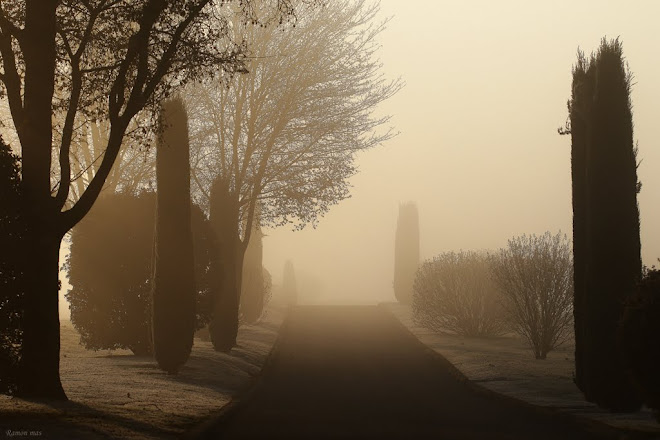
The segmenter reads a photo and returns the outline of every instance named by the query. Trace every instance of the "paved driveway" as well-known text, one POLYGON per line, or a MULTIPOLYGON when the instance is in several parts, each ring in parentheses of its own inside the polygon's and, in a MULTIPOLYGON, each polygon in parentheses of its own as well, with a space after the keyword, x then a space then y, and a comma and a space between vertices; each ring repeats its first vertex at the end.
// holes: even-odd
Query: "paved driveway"
POLYGON ((581 440, 618 438, 601 432, 595 433, 567 420, 506 399, 479 392, 456 378, 447 362, 439 356, 430 354, 391 316, 377 306, 302 306, 294 309, 285 322, 275 354, 253 394, 241 405, 211 425, 199 438, 206 439, 328 439, 343 438, 366 439, 460 439, 581 440))

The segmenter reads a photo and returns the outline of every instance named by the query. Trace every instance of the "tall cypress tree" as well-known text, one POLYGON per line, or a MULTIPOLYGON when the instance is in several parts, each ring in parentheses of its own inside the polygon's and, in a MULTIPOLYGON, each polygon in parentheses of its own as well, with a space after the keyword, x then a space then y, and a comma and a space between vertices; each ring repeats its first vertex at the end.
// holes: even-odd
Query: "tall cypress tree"
POLYGON ((400 302, 409 305, 412 301, 413 286, 415 275, 419 265, 419 225, 417 205, 413 202, 408 202, 399 205, 399 214, 396 231, 395 240, 394 278, 393 285, 396 299, 400 302))
POLYGON ((217 239, 219 247, 219 254, 211 266, 211 275, 212 317, 209 327, 210 338, 216 351, 229 352, 236 344, 238 329, 238 315, 241 286, 241 274, 243 266, 244 254, 239 247, 238 232, 234 227, 233 213, 238 209, 236 200, 231 198, 228 191, 229 183, 225 180, 219 177, 213 181, 210 192, 210 220, 212 229, 217 239))
POLYGON ((255 221, 253 225, 253 229, 245 253, 242 274, 242 291, 240 301, 240 311, 242 319, 248 323, 254 323, 261 317, 264 306, 265 295, 264 280, 263 257, 263 244, 262 240, 263 234, 259 224, 259 217, 255 214, 255 221))
POLYGON ((161 127, 157 148, 157 204, 155 262, 152 309, 153 340, 154 354, 160 368, 171 374, 176 373, 189 357, 193 342, 195 327, 195 301, 193 245, 191 221, 189 146, 186 110, 181 99, 177 98, 163 103, 160 121, 161 127))
POLYGON ((569 106, 571 145, 572 202, 573 212, 573 250, 574 272, 574 321, 576 350, 575 355, 575 383, 584 393, 588 394, 587 386, 588 382, 584 376, 588 359, 583 348, 588 340, 588 321, 586 315, 587 306, 586 293, 587 230, 586 215, 587 206, 586 175, 586 154, 588 138, 588 120, 590 112, 593 93, 594 79, 594 63, 587 59, 582 52, 578 52, 578 60, 573 70, 572 94, 569 106))
POLYGON ((580 58, 574 73, 574 90, 571 105, 573 178, 574 230, 578 240, 574 244, 576 272, 575 306, 576 326, 576 382, 588 400, 613 411, 632 411, 639 408, 641 401, 626 374, 621 350, 617 345, 617 328, 622 315, 625 299, 633 293, 641 274, 639 214, 636 195, 638 187, 630 95, 631 77, 623 58, 622 46, 618 40, 608 41, 603 39, 600 48, 589 63, 580 58))
POLYGON ((298 294, 294 268, 293 264, 291 260, 287 260, 284 266, 282 286, 282 291, 283 297, 286 303, 290 305, 296 305, 298 301, 298 294))

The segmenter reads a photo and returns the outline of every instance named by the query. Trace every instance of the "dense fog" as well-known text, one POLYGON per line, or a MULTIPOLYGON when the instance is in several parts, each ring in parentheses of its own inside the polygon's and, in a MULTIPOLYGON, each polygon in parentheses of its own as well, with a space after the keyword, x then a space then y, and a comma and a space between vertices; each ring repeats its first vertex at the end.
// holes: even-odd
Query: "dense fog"
POLYGON ((660 63, 651 54, 660 43, 655 20, 660 7, 655 1, 638 1, 624 8, 594 0, 575 2, 476 1, 425 4, 423 8, 409 8, 394 0, 381 1, 381 18, 392 17, 382 34, 380 56, 388 77, 402 76, 407 86, 379 108, 393 116, 392 123, 401 134, 382 146, 358 155, 359 173, 351 179, 353 197, 335 206, 314 231, 290 232, 284 228, 266 231, 264 262, 278 281, 285 259, 294 259, 297 269, 321 286, 310 301, 362 303, 393 300, 394 235, 399 203, 413 200, 418 203, 422 260, 449 250, 498 249, 515 235, 560 230, 571 237, 572 228, 570 156, 570 139, 556 132, 566 121, 572 69, 578 47, 589 53, 604 36, 621 38, 625 55, 635 79, 632 91, 634 130, 641 161, 638 173, 642 186, 639 199, 643 264, 654 265, 660 256, 660 209, 657 202, 660 191, 660 178, 653 164, 660 162, 660 126, 656 123, 660 107, 660 63))

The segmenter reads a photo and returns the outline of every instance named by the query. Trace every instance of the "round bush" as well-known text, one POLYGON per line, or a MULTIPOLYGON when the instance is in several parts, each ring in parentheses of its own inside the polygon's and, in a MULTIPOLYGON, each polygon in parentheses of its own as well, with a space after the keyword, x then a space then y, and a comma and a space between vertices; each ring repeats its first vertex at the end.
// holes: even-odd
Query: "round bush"
POLYGON ((414 291, 412 307, 415 323, 439 332, 450 332, 467 336, 495 336, 503 334, 506 329, 502 316, 497 288, 491 280, 488 260, 487 256, 474 252, 448 252, 422 264, 416 275, 413 287, 414 291))
MULTIPOLYGON (((71 236, 71 250, 67 263, 69 281, 72 287, 66 296, 70 304, 72 325, 81 333, 81 342, 87 349, 129 349, 137 355, 151 354, 151 340, 150 317, 154 243, 156 197, 154 192, 144 192, 138 195, 117 193, 102 195, 89 213, 73 230, 71 236)), ((193 207, 192 214, 197 296, 197 327, 203 327, 210 317, 209 296, 206 277, 215 242, 203 212, 197 207, 193 207)))

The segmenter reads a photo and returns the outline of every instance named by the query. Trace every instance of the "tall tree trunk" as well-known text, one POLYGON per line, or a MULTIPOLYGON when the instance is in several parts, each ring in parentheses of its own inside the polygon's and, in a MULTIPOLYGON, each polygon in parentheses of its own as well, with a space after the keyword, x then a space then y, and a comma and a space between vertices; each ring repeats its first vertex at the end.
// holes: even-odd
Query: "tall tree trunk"
POLYGON ((22 46, 25 63, 25 74, 23 119, 17 125, 22 148, 22 214, 27 227, 23 246, 30 251, 30 260, 24 267, 26 283, 21 366, 17 392, 19 396, 67 400, 59 378, 59 315, 58 304, 59 282, 58 276, 60 243, 65 232, 59 218, 60 213, 51 194, 50 177, 52 138, 52 100, 54 89, 56 15, 57 0, 27 0, 26 5, 24 40, 22 46))
POLYGON ((60 327, 58 303, 59 285, 58 271, 59 265, 59 252, 62 235, 43 224, 42 228, 28 230, 23 245, 32 250, 29 257, 29 263, 24 266, 26 297, 23 322, 23 336, 21 364, 17 394, 22 397, 43 398, 61 400, 66 400, 66 396, 62 387, 59 374, 60 348, 60 327))

